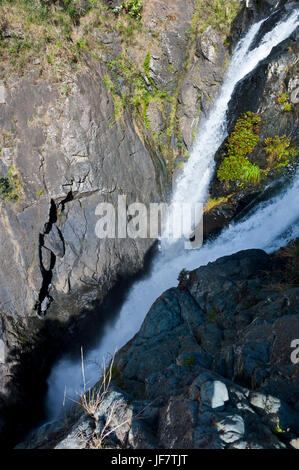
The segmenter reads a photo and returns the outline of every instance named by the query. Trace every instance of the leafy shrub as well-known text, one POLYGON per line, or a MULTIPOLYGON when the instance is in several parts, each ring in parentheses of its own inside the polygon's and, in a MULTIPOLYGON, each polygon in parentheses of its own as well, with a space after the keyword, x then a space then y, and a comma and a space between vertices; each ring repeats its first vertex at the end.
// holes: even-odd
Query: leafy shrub
POLYGON ((227 143, 227 155, 222 162, 218 170, 217 174, 219 181, 225 181, 227 185, 231 181, 236 182, 240 181, 240 184, 249 183, 257 184, 260 180, 261 176, 260 168, 256 165, 251 163, 245 156, 252 152, 260 140, 259 134, 259 125, 261 118, 254 113, 250 112, 247 112, 240 118, 238 120, 233 131, 229 137, 227 143))
POLYGON ((187 366, 190 365, 194 365, 195 363, 195 358, 192 356, 191 356, 187 358, 183 361, 183 364, 187 366))
POLYGON ((194 14, 191 23, 191 28, 189 31, 190 36, 195 39, 199 33, 201 33, 206 30, 208 26, 211 26, 221 33, 225 37, 230 34, 231 27, 235 19, 241 8, 239 0, 230 0, 229 2, 225 0, 195 0, 194 5, 194 14))
POLYGON ((230 181, 236 182, 240 180, 240 184, 245 183, 251 183, 256 184, 260 181, 261 175, 260 169, 257 165, 253 164, 245 157, 241 156, 232 155, 225 158, 221 164, 218 171, 217 175, 220 181, 225 181, 228 185, 230 181))
POLYGON ((209 211, 223 203, 225 203, 229 201, 229 197, 220 197, 218 198, 210 198, 206 204, 204 208, 204 212, 209 212, 209 211))
POLYGON ((278 98, 276 102, 280 105, 283 106, 283 111, 287 112, 292 110, 292 106, 290 102, 289 101, 289 97, 286 93, 282 93, 279 98, 278 98))
POLYGON ((142 0, 130 0, 126 2, 122 2, 119 6, 117 6, 113 9, 113 13, 117 15, 118 15, 122 12, 121 11, 125 10, 128 15, 132 18, 134 19, 141 20, 141 11, 143 7, 142 0))
POLYGON ((254 113, 250 112, 246 112, 242 117, 238 119, 236 124, 234 130, 229 137, 227 146, 228 150, 228 155, 231 156, 231 155, 244 156, 251 153, 254 149, 260 139, 258 134, 260 129, 258 125, 262 119, 254 113))
POLYGON ((268 163, 270 168, 277 168, 282 167, 288 165, 290 161, 297 155, 297 151, 295 147, 290 147, 290 142, 289 138, 285 135, 281 136, 276 135, 274 138, 270 138, 270 137, 265 140, 265 144, 266 148, 265 148, 268 158, 268 163))
POLYGON ((5 200, 12 200, 16 201, 19 199, 19 195, 21 187, 19 180, 12 166, 10 168, 6 176, 7 177, 1 177, 0 180, 0 199, 5 200))
POLYGON ((287 103, 284 107, 283 109, 286 113, 287 112, 292 110, 292 106, 291 103, 287 103))
POLYGON ((282 93, 278 99, 277 100, 277 104, 278 104, 282 105, 287 103, 289 99, 289 97, 286 93, 282 93))
POLYGON ((124 7, 127 13, 133 18, 139 20, 141 19, 141 11, 143 6, 142 3, 143 3, 142 0, 130 0, 125 3, 124 2, 124 7))

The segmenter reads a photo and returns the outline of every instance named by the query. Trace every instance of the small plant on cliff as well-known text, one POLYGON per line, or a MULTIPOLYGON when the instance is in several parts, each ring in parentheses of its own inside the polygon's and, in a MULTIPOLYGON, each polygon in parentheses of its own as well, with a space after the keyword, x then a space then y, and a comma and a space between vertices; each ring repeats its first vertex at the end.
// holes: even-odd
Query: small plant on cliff
POLYGON ((260 129, 258 125, 262 119, 253 112, 246 112, 242 117, 237 120, 234 130, 229 137, 227 146, 228 148, 228 156, 233 155, 244 156, 251 153, 254 149, 260 139, 258 134, 260 129))
POLYGON ((286 112, 288 112, 292 110, 292 106, 291 103, 287 103, 284 107, 283 110, 286 112))
POLYGON ((273 430, 274 433, 278 435, 283 434, 285 432, 280 426, 280 425, 279 421, 278 421, 275 426, 273 430))
POLYGON ((6 177, 1 177, 0 180, 0 199, 5 200, 7 200, 18 201, 21 190, 21 185, 18 177, 13 167, 10 167, 8 172, 7 173, 6 177))
POLYGON ((277 100, 277 104, 282 105, 287 103, 289 98, 287 94, 286 93, 282 93, 277 100))
POLYGON ((268 137, 265 141, 265 148, 268 158, 267 158, 270 169, 276 168, 283 167, 289 164, 292 159, 297 156, 298 152, 297 152, 296 148, 290 146, 290 140, 286 135, 282 136, 277 135, 273 138, 268 137))
POLYGON ((190 35, 194 38, 200 33, 206 30, 208 26, 212 26, 223 35, 226 37, 230 32, 233 23, 241 8, 239 0, 231 0, 228 2, 224 0, 195 0, 194 16, 192 17, 190 35))
POLYGON ((216 309, 214 307, 211 312, 208 315, 208 317, 209 321, 214 322, 218 321, 217 320, 218 313, 216 309))
POLYGON ((204 213, 209 212, 209 211, 223 203, 225 203, 229 201, 229 197, 220 197, 218 198, 210 198, 206 204, 204 208, 204 213))
POLYGON ((227 153, 218 170, 217 174, 219 181, 225 181, 228 186, 230 181, 237 182, 240 184, 250 183, 257 184, 260 180, 261 176, 261 172, 259 167, 248 160, 246 156, 252 152, 260 140, 259 134, 259 125, 261 118, 254 113, 248 112, 238 119, 234 129, 228 139, 227 146, 227 153))
POLYGON ((143 65, 145 74, 148 75, 149 75, 150 69, 150 63, 151 55, 149 51, 148 51, 145 58, 143 65))
POLYGON ((124 3, 124 7, 127 12, 131 17, 136 19, 139 20, 141 19, 141 11, 143 7, 142 2, 143 4, 142 0, 130 0, 124 3))
POLYGON ((139 20, 141 20, 141 13, 143 6, 143 1, 141 0, 129 0, 123 2, 118 6, 117 6, 113 9, 113 13, 117 15, 119 15, 123 10, 132 18, 139 20))
POLYGON ((187 366, 189 365, 193 365, 195 364, 195 360, 194 356, 190 356, 184 360, 183 363, 183 364, 187 366))
MULTIPOLYGON (((108 367, 108 369, 105 364, 105 360, 103 360, 102 378, 98 384, 91 390, 87 390, 83 352, 81 347, 81 364, 83 384, 83 392, 80 396, 80 400, 78 401, 72 400, 76 403, 82 406, 86 413, 97 422, 96 414, 104 402, 110 392, 110 385, 113 378, 115 366, 114 365, 114 355, 112 358, 108 367)), ((100 429, 94 432, 87 442, 86 439, 82 434, 82 439, 85 443, 86 447, 96 449, 104 448, 106 438, 117 430, 127 424, 131 418, 122 420, 120 423, 117 418, 117 410, 120 408, 121 404, 117 402, 112 402, 105 411, 105 419, 100 429)))
POLYGON ((281 106, 282 106, 283 111, 287 112, 292 110, 292 106, 290 102, 289 103, 289 98, 288 94, 284 93, 282 93, 279 97, 276 102, 281 106))
POLYGON ((234 155, 232 156, 226 157, 220 166, 217 174, 220 181, 225 181, 228 186, 230 181, 234 182, 238 182, 239 185, 242 185, 251 183, 256 184, 260 181, 261 177, 261 172, 260 168, 256 165, 251 163, 247 158, 243 157, 238 157, 234 155))

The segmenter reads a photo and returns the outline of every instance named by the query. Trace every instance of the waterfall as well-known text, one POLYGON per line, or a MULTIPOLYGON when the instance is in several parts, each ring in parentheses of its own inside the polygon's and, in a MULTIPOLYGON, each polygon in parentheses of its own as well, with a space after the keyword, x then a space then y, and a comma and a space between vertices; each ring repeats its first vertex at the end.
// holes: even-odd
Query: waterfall
MULTIPOLYGON (((177 277, 182 268, 190 270, 240 250, 252 248, 260 248, 270 253, 299 235, 299 171, 284 191, 266 202, 259 203, 246 217, 224 229, 217 239, 206 244, 199 250, 184 251, 179 244, 178 250, 175 244, 164 249, 156 257, 151 273, 147 278, 135 283, 131 289, 114 323, 108 325, 97 347, 85 356, 85 374, 91 387, 99 378, 99 369, 97 363, 108 353, 112 354, 134 336, 140 327, 146 314, 155 300, 167 289, 177 285, 177 277)), ((266 34, 258 46, 253 49, 250 48, 263 22, 253 25, 237 47, 228 70, 217 101, 206 121, 201 124, 196 144, 179 180, 173 198, 174 203, 187 200, 192 203, 205 201, 210 181, 213 174, 215 153, 227 135, 227 126, 226 115, 229 102, 236 85, 264 59, 270 54, 272 48, 288 37, 295 29, 298 23, 298 13, 296 11, 286 19, 275 26, 272 31, 266 34)), ((58 414, 65 395, 73 398, 75 393, 82 391, 82 381, 80 361, 78 356, 78 362, 73 362, 67 358, 61 359, 53 368, 48 381, 47 409, 50 419, 58 414)))
POLYGON ((209 185, 213 174, 215 165, 214 158, 216 152, 227 136, 227 112, 229 103, 237 84, 247 75, 256 68, 257 65, 268 56, 273 48, 281 42, 289 37, 298 25, 298 12, 297 10, 284 21, 279 22, 272 30, 266 33, 260 44, 252 50, 250 48, 262 25, 267 20, 263 20, 253 25, 245 36, 239 43, 233 55, 217 100, 210 114, 206 120, 202 122, 199 128, 195 145, 181 175, 176 183, 176 187, 172 199, 173 204, 185 202, 192 204, 199 202, 205 203, 207 199, 209 185))

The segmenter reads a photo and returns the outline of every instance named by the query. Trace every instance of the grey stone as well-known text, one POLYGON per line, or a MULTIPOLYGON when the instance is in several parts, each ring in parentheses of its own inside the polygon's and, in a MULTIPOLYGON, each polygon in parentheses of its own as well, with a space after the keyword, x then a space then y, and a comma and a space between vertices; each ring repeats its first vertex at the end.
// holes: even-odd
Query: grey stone
POLYGON ((202 403, 212 408, 222 408, 229 399, 229 397, 226 385, 222 382, 218 381, 209 381, 204 383, 201 387, 201 397, 202 403))
POLYGON ((42 259, 41 260, 43 268, 47 271, 49 271, 51 267, 51 251, 43 246, 41 249, 41 255, 42 259))
POLYGON ((210 25, 201 36, 199 40, 200 42, 199 48, 206 59, 215 64, 217 60, 218 50, 217 51, 219 41, 219 37, 218 36, 210 25))
POLYGON ((0 341, 0 363, 4 364, 5 362, 5 345, 3 340, 1 338, 0 341))
POLYGON ((242 417, 238 415, 226 416, 223 420, 222 420, 217 423, 217 426, 220 431, 220 436, 223 441, 227 443, 231 443, 243 438, 245 432, 245 428, 244 421, 242 417))
POLYGON ((6 103, 6 99, 5 98, 6 92, 4 84, 1 81, 0 84, 0 104, 4 104, 6 103))
POLYGON ((290 445, 294 448, 297 449, 299 449, 299 438, 295 439, 293 439, 290 441, 290 445))
POLYGON ((44 239, 44 247, 51 251, 57 256, 61 258, 64 256, 64 244, 59 230, 56 225, 53 225, 53 226, 50 232, 45 234, 44 239))

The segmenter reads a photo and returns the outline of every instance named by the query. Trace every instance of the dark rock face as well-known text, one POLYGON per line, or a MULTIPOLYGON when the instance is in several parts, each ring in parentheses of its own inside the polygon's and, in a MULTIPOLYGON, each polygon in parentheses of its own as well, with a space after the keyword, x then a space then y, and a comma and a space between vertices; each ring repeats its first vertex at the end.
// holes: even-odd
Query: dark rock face
POLYGON ((115 362, 118 373, 119 388, 114 386, 92 417, 83 414, 77 422, 72 421, 62 437, 59 433, 62 423, 56 423, 47 431, 42 430, 20 447, 47 447, 64 448, 89 447, 106 422, 112 403, 115 407, 117 423, 127 422, 114 432, 107 446, 132 448, 281 448, 293 446, 299 433, 299 382, 298 365, 291 362, 291 341, 299 336, 298 287, 290 288, 281 281, 286 270, 283 252, 270 256, 261 250, 247 250, 217 260, 190 273, 186 289, 174 288, 167 291, 154 303, 137 335, 117 354, 115 362), (85 439, 79 441, 78 430, 88 427, 85 439), (281 283, 277 291, 274 282, 281 283))

